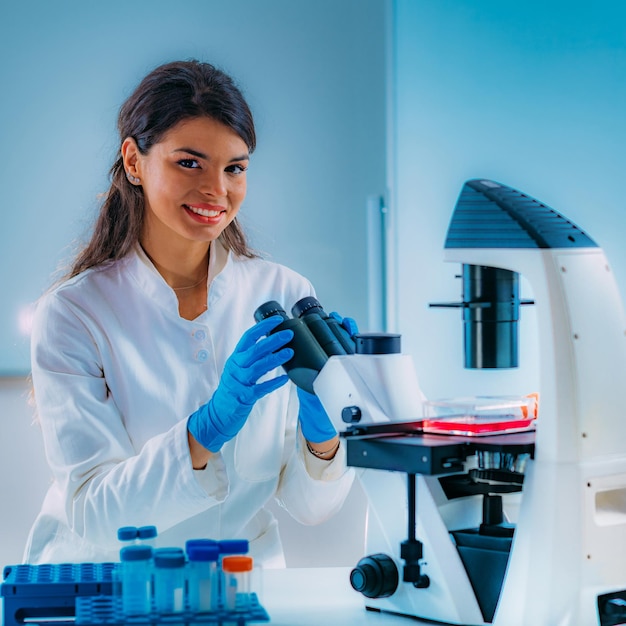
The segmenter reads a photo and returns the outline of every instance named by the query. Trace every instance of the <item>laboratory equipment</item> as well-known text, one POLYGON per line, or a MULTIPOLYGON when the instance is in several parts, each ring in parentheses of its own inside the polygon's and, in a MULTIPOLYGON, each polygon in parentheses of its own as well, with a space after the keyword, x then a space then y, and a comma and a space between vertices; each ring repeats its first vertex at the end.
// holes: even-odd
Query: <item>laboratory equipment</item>
POLYGON ((138 536, 138 528, 134 526, 126 526, 118 528, 117 535, 119 541, 124 545, 131 545, 137 542, 138 536))
POLYGON ((180 548, 164 548, 156 549, 153 556, 154 566, 154 599, 156 612, 165 615, 175 613, 181 613, 185 607, 185 552, 180 548))
POLYGON ((525 194, 490 180, 471 180, 464 185, 452 217, 445 244, 446 260, 463 264, 464 287, 463 302, 452 305, 463 309, 465 367, 485 369, 516 366, 518 350, 519 276, 523 276, 531 285, 538 330, 539 407, 537 420, 511 429, 519 432, 468 432, 467 425, 481 423, 479 414, 456 425, 467 429, 459 434, 425 433, 424 399, 410 357, 402 354, 397 336, 357 337, 357 354, 330 356, 312 384, 346 445, 348 465, 363 469, 360 479, 369 500, 366 556, 352 569, 351 584, 364 595, 366 607, 454 625, 473 626, 613 626, 626 623, 626 420, 623 414, 623 382, 626 371, 626 330, 621 299, 606 255, 588 235, 557 212, 525 194))
POLYGON ((217 541, 218 548, 221 556, 230 555, 246 555, 249 551, 249 541, 245 539, 223 539, 217 541))
POLYGON ((133 545, 124 547, 120 550, 121 568, 120 578, 122 594, 121 593, 123 611, 126 616, 143 616, 151 613, 152 588, 151 584, 152 566, 152 558, 153 552, 151 546, 133 545))
POLYGON ((292 317, 302 319, 311 330, 316 339, 327 355, 350 354, 355 353, 354 341, 350 334, 339 321, 326 313, 320 303, 315 297, 310 296, 301 299, 292 306, 292 317))
POLYGON ((523 396, 482 396, 437 400, 428 400, 423 403, 423 420, 420 425, 424 433, 448 434, 468 436, 480 436, 529 431, 535 428, 538 411, 538 393, 534 393, 523 396))
POLYGON ((217 563, 219 556, 219 549, 216 543, 212 545, 192 544, 187 546, 188 570, 187 578, 188 582, 188 600, 190 610, 194 612, 209 612, 218 607, 218 595, 219 591, 217 577, 217 563))
POLYGON ((137 539, 141 544, 148 545, 152 547, 156 547, 156 542, 158 535, 156 526, 152 525, 148 525, 137 528, 137 539))
POLYGON ((251 585, 251 577, 253 569, 253 561, 252 557, 241 555, 225 556, 222 560, 222 569, 224 576, 224 580, 223 599, 225 608, 232 610, 244 607, 250 597, 251 585))
POLYGON ((138 544, 123 547, 120 551, 120 563, 76 563, 5 566, 0 590, 3 601, 3 625, 10 626, 27 623, 54 623, 60 626, 98 626, 102 624, 123 626, 130 623, 140 626, 158 626, 162 624, 207 624, 236 626, 269 621, 269 616, 261 604, 250 580, 243 578, 245 568, 234 566, 237 576, 236 603, 227 605, 214 588, 205 596, 207 577, 195 567, 201 562, 212 563, 212 572, 216 572, 216 561, 221 543, 225 555, 222 559, 251 559, 243 554, 248 551, 248 541, 235 539, 218 542, 208 539, 194 539, 186 542, 187 559, 181 547, 153 549, 149 546, 138 544), (114 595, 115 573, 121 573, 121 593, 114 595))
POLYGON ((276 315, 282 317, 283 321, 271 333, 287 329, 292 330, 294 334, 292 339, 286 346, 294 350, 294 356, 283 364, 283 368, 293 382, 301 388, 312 393, 313 391, 312 382, 329 357, 318 342, 310 329, 305 322, 298 318, 289 318, 282 305, 275 301, 268 301, 258 307, 254 313, 254 319, 259 322, 276 315))

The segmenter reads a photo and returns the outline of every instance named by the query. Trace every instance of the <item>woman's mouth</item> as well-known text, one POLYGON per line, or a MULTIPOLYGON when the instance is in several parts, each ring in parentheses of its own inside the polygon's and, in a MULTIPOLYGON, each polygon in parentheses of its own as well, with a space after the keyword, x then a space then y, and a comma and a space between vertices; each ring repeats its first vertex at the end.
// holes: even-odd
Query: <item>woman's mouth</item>
POLYGON ((209 208, 201 206, 193 205, 184 205, 185 208, 191 212, 197 215, 208 218, 214 218, 219 216, 225 210, 222 208, 217 208, 213 207, 209 208))

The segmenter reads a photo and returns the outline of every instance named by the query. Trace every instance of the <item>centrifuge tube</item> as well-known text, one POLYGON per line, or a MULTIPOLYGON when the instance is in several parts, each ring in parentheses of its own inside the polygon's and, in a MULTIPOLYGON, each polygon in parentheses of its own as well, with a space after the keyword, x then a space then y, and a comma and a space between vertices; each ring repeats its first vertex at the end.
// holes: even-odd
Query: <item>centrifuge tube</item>
POLYGON ((144 615, 150 613, 151 607, 151 566, 152 550, 151 546, 133 545, 122 548, 120 552, 121 566, 121 587, 123 612, 127 615, 144 615))
POLYGON ((244 608, 248 601, 251 590, 251 575, 253 567, 253 561, 252 557, 239 555, 237 556, 226 556, 222 558, 222 568, 224 579, 223 597, 224 607, 228 610, 234 610, 237 608, 244 608))
POLYGON ((161 548, 154 551, 154 592, 156 611, 163 614, 183 612, 184 608, 185 564, 185 556, 183 550, 179 548, 161 548))
POLYGON ((216 566, 219 555, 219 549, 217 544, 196 544, 187 545, 187 554, 188 562, 187 567, 188 601, 190 610, 194 612, 208 612, 217 608, 218 584, 216 566))

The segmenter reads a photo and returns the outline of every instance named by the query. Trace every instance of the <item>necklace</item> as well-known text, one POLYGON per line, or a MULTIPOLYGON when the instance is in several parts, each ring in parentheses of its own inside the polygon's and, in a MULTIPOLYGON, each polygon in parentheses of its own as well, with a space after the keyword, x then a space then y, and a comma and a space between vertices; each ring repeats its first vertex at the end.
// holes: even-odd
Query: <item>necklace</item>
POLYGON ((208 276, 208 271, 199 281, 193 284, 188 286, 178 287, 172 287, 173 291, 178 291, 191 289, 196 287, 206 280, 208 276))

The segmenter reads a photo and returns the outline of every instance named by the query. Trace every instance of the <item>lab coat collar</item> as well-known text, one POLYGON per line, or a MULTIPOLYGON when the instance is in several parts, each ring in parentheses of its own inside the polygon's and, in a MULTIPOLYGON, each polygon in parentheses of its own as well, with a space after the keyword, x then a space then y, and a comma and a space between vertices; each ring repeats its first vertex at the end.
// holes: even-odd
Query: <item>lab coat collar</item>
MULTIPOLYGON (((137 242, 127 261, 127 268, 129 273, 144 293, 157 303, 161 307, 178 316, 178 302, 175 292, 167 283, 158 271, 139 243, 137 242)), ((209 254, 209 268, 207 280, 208 284, 208 297, 207 308, 217 301, 224 292, 226 281, 225 279, 232 265, 231 253, 217 240, 211 243, 209 254)))

